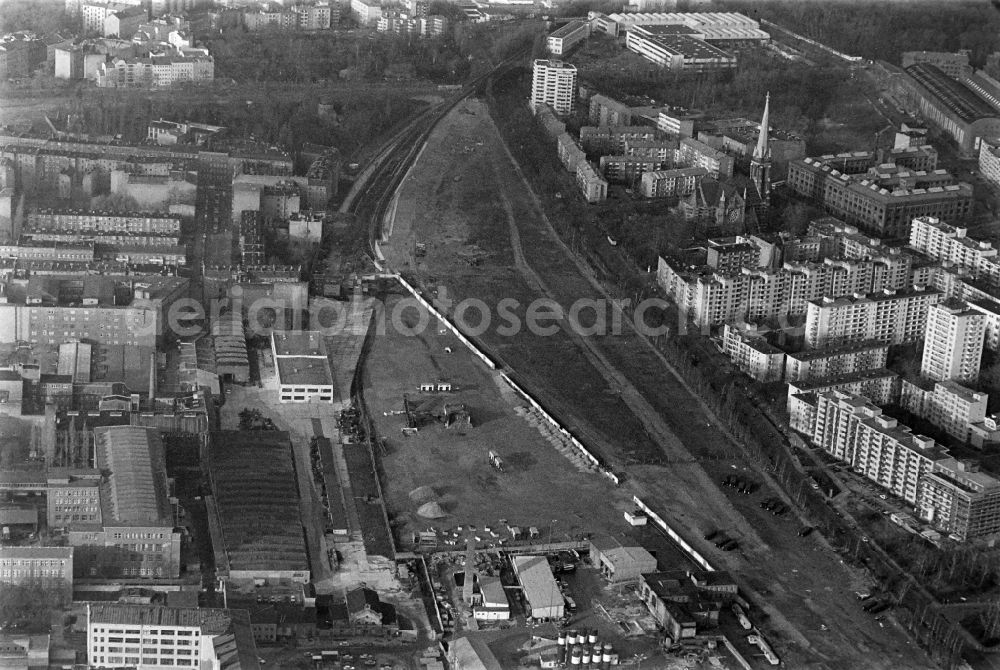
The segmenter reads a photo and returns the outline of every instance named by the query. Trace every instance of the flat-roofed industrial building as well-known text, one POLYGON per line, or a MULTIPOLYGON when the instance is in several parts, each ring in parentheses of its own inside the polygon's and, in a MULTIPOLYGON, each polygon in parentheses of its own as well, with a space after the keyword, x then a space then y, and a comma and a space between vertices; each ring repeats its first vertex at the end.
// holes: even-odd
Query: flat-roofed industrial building
POLYGON ((281 403, 323 403, 332 404, 334 395, 333 376, 323 336, 317 331, 297 331, 291 332, 274 331, 271 337, 272 352, 279 390, 279 399, 281 403))

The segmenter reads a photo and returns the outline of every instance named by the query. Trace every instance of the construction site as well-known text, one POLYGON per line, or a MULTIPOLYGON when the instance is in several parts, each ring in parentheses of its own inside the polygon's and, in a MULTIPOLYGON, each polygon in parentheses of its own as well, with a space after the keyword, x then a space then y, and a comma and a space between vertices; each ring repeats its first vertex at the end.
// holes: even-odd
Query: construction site
MULTIPOLYGON (((584 460, 573 462, 558 450, 566 434, 529 423, 529 404, 485 366, 460 372, 451 364, 460 348, 445 332, 396 340, 389 333, 385 349, 376 340, 366 364, 366 396, 379 434, 386 437, 386 496, 401 539, 432 527, 461 546, 456 527, 501 528, 500 519, 524 527, 525 510, 537 510, 534 524, 544 536, 555 518, 553 536, 562 539, 618 524, 633 494, 649 502, 713 565, 734 574, 764 616, 765 632, 779 658, 792 667, 817 667, 834 658, 869 668, 909 667, 915 662, 910 641, 899 628, 859 617, 854 590, 871 586, 868 576, 848 569, 823 537, 797 538, 794 530, 809 522, 794 512, 786 519, 760 512, 747 496, 722 491, 718 480, 733 472, 761 482, 760 496, 779 494, 766 471, 759 470, 721 428, 694 393, 675 377, 661 354, 627 325, 620 334, 581 336, 564 325, 544 337, 523 327, 510 334, 488 327, 475 340, 505 372, 623 481, 619 489, 584 460), (461 438, 439 426, 405 435, 402 396, 423 382, 451 381, 471 416, 473 432, 461 438), (421 519, 408 492, 429 485, 445 518, 421 519), (702 537, 723 529, 739 549, 725 552, 702 537), (482 402, 485 389, 506 400, 506 411, 482 402), (503 461, 503 474, 489 462, 491 449, 503 461)), ((495 309, 503 298, 518 301, 514 311, 523 320, 525 307, 537 298, 551 298, 566 306, 579 298, 608 299, 608 288, 560 241, 502 141, 485 103, 468 99, 438 126, 398 193, 389 237, 380 245, 389 269, 400 272, 427 297, 444 293, 454 302, 476 297, 495 309)))

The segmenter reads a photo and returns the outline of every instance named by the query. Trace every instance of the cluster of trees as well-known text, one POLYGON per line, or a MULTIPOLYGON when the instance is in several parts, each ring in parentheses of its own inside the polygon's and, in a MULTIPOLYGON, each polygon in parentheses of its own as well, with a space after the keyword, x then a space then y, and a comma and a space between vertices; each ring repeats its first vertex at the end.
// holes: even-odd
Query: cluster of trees
POLYGON ((623 71, 597 63, 585 65, 580 74, 581 78, 591 82, 600 90, 618 98, 634 96, 654 98, 657 102, 723 114, 747 115, 749 108, 762 110, 766 93, 771 93, 772 124, 785 130, 808 135, 813 131, 813 126, 827 115, 832 104, 838 101, 838 90, 850 75, 843 69, 814 66, 779 59, 766 52, 750 49, 739 53, 739 66, 734 72, 698 75, 672 73, 645 61, 639 62, 623 71))
POLYGON ((920 2, 888 3, 878 0, 864 0, 848 3, 818 3, 787 0, 764 3, 753 0, 716 0, 717 11, 737 11, 757 19, 766 19, 845 53, 899 64, 903 52, 912 50, 951 51, 970 49, 974 63, 982 65, 989 53, 996 51, 1000 42, 1000 16, 992 3, 959 0, 943 3, 926 0, 920 2))
POLYGON ((207 41, 206 45, 215 57, 217 77, 231 78, 243 82, 284 81, 302 83, 316 83, 339 79, 342 72, 345 77, 381 80, 390 64, 405 62, 412 63, 417 76, 446 83, 462 80, 469 72, 468 62, 458 51, 452 35, 432 39, 398 35, 344 34, 307 34, 283 32, 247 33, 239 29, 230 29, 207 41))
POLYGON ((0 592, 0 629, 9 632, 24 634, 35 634, 48 632, 50 628, 51 614, 66 604, 65 592, 61 593, 58 589, 50 589, 38 584, 4 584, 0 592))
POLYGON ((0 4, 0 34, 25 30, 43 34, 70 30, 75 28, 72 21, 66 16, 64 3, 59 0, 3 0, 0 4))
POLYGON ((246 93, 254 100, 242 99, 237 103, 227 100, 206 100, 204 95, 190 96, 182 92, 169 96, 142 96, 120 91, 107 95, 89 95, 65 104, 55 116, 66 120, 71 130, 101 135, 120 134, 126 142, 142 142, 146 137, 148 121, 159 118, 191 121, 225 126, 233 137, 253 137, 260 141, 296 151, 306 142, 335 146, 348 153, 379 136, 425 104, 391 90, 377 91, 338 91, 328 96, 337 112, 336 118, 322 118, 318 115, 316 91, 304 91, 276 83, 258 85, 254 91, 246 93))
POLYGON ((270 418, 263 416, 262 412, 258 409, 244 408, 239 414, 239 430, 247 431, 254 430, 277 430, 276 426, 270 418))

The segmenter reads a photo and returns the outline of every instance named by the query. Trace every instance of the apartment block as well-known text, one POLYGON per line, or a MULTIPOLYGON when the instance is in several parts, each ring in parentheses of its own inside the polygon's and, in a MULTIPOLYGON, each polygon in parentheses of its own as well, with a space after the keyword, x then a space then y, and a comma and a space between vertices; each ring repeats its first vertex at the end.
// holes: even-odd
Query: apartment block
POLYGON ((907 286, 906 260, 900 253, 888 256, 854 261, 825 259, 822 263, 786 263, 781 269, 749 268, 721 271, 711 267, 687 267, 674 259, 660 259, 658 266, 658 282, 679 306, 685 306, 695 323, 701 327, 717 325, 733 319, 760 319, 790 315, 808 314, 810 303, 831 296, 842 296, 855 294, 876 295, 873 290, 878 287, 880 296, 907 286))
POLYGON ((761 334, 754 327, 744 323, 724 325, 722 340, 722 350, 740 370, 759 382, 766 383, 781 380, 784 371, 785 353, 767 342, 761 334))
MULTIPOLYGON (((794 160, 789 163, 786 183, 793 192, 816 203, 838 218, 881 237, 892 239, 905 239, 909 237, 911 219, 920 216, 931 216, 961 221, 972 212, 972 185, 957 181, 946 171, 937 169, 925 170, 910 167, 901 162, 879 163, 879 157, 871 152, 855 152, 794 160)), ((887 159, 899 161, 908 158, 890 153, 887 159)))
POLYGON ((260 666, 249 615, 246 611, 209 608, 179 608, 148 604, 95 603, 87 605, 87 648, 88 666, 96 668, 111 668, 130 667, 140 670, 181 667, 207 669, 239 668, 243 670, 257 670, 260 666))
POLYGON ((214 58, 205 54, 152 55, 144 57, 116 57, 100 66, 97 71, 96 85, 101 88, 128 88, 157 89, 166 88, 183 83, 204 83, 214 80, 214 58))
POLYGON ((0 546, 0 584, 37 585, 58 594, 68 603, 72 596, 74 551, 72 547, 28 547, 0 546))
POLYGON ((923 337, 929 308, 940 300, 941 294, 935 290, 915 288, 909 291, 886 291, 865 295, 861 294, 836 298, 827 297, 807 302, 805 331, 806 348, 813 349, 842 345, 867 340, 872 340, 888 344, 901 344, 918 340, 923 337))
POLYGON ((589 37, 590 33, 590 25, 588 21, 573 20, 553 32, 547 36, 546 43, 547 49, 551 55, 560 56, 566 54, 573 49, 576 45, 589 37))
POLYGON ((703 178, 709 174, 707 169, 700 167, 693 167, 689 168, 680 168, 647 172, 642 175, 640 185, 640 193, 646 198, 661 198, 687 194, 693 192, 703 178))
POLYGON ((911 224, 909 243, 910 248, 934 261, 967 270, 970 278, 981 281, 992 287, 1000 287, 1000 259, 997 248, 988 240, 981 240, 968 237, 967 228, 950 224, 937 217, 925 216, 914 218, 911 224))
POLYGON ((656 126, 659 131, 672 136, 676 136, 682 138, 694 138, 696 122, 699 116, 688 114, 680 110, 674 109, 667 111, 660 111, 658 115, 656 126))
POLYGON ((862 342, 842 346, 804 351, 786 354, 785 369, 785 379, 790 382, 811 381, 885 368, 887 361, 888 345, 876 342, 862 342))
POLYGON ((985 441, 993 431, 986 424, 988 395, 968 388, 954 381, 930 382, 926 380, 904 380, 901 385, 899 402, 900 406, 915 415, 928 421, 962 442, 970 443, 985 441))
POLYGON ((882 410, 863 397, 848 393, 830 391, 816 394, 816 421, 810 440, 832 456, 848 464, 853 469, 912 505, 916 505, 919 497, 921 476, 933 471, 936 463, 945 459, 947 453, 930 438, 913 434, 908 427, 883 414, 882 410))
POLYGON ((918 512, 922 518, 960 541, 964 541, 1000 532, 1000 480, 981 471, 977 465, 951 458, 935 462, 933 469, 922 477, 920 484, 918 512))
POLYGON ((169 501, 164 449, 158 429, 135 426, 109 426, 95 429, 95 466, 103 472, 101 500, 103 518, 99 523, 89 522, 70 523, 68 530, 69 544, 90 557, 88 566, 93 576, 102 576, 102 569, 122 576, 176 578, 180 571, 180 533, 174 531, 174 514, 169 501), (111 560, 106 555, 89 551, 93 547, 116 548, 111 560))
POLYGON ((571 173, 575 174, 578 166, 582 163, 586 162, 586 155, 573 138, 567 133, 563 132, 558 135, 557 140, 557 150, 559 158, 564 167, 571 173))
POLYGON ((698 140, 690 138, 682 138, 675 157, 675 163, 680 166, 697 167, 705 168, 713 178, 728 178, 733 176, 734 170, 734 158, 698 140))
POLYGON ((580 146, 590 155, 625 155, 628 142, 651 142, 656 140, 656 130, 647 126, 583 126, 580 130, 580 146))
POLYGON ((25 224, 26 232, 69 232, 85 234, 127 234, 180 235, 180 217, 153 213, 102 212, 73 210, 36 209, 28 212, 25 224))
POLYGON ((589 101, 589 121, 594 126, 632 126, 632 110, 629 106, 601 94, 593 94, 589 101))
POLYGON ((382 15, 382 8, 381 3, 376 0, 350 0, 350 9, 353 17, 363 26, 375 26, 382 15))
POLYGON ((978 379, 986 330, 986 319, 980 312, 971 309, 962 301, 948 300, 929 307, 924 337, 924 345, 921 366, 921 376, 934 381, 954 380, 961 382, 973 382, 978 379))
POLYGON ((834 391, 852 394, 863 397, 877 405, 895 404, 900 394, 900 380, 899 375, 885 368, 863 370, 845 374, 799 381, 788 380, 788 387, 786 399, 786 408, 791 416, 794 411, 794 403, 797 396, 815 395, 834 391))
POLYGON ((982 138, 980 144, 978 156, 978 163, 979 171, 982 177, 991 184, 996 187, 1000 187, 1000 138, 982 138))
POLYGON ((637 157, 654 160, 659 164, 659 169, 672 168, 678 143, 672 140, 630 140, 625 143, 624 155, 632 157, 637 157))
POLYGON ((741 236, 728 238, 707 239, 706 250, 706 265, 721 273, 738 272, 744 267, 760 267, 760 248, 747 237, 741 236))
POLYGON ((544 104, 550 106, 556 114, 563 115, 568 114, 572 111, 576 93, 577 79, 577 70, 574 65, 557 60, 550 60, 536 59, 533 63, 533 72, 531 102, 534 105, 544 104))
POLYGON ((633 156, 617 155, 606 155, 600 157, 599 165, 601 173, 607 181, 614 183, 622 183, 636 186, 645 173, 659 169, 662 165, 658 160, 633 156))
POLYGON ((607 195, 608 183, 594 167, 587 160, 581 160, 577 166, 576 171, 576 181, 582 192, 586 201, 589 203, 601 202, 607 199, 607 195))

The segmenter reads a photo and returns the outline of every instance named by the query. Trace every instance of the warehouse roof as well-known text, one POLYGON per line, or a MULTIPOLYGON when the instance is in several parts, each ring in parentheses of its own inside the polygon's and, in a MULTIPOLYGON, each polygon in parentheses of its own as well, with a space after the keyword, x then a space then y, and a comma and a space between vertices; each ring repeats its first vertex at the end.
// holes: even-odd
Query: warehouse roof
POLYGON ((905 72, 925 88, 950 110, 956 114, 963 122, 970 123, 979 119, 991 117, 1000 117, 1000 113, 963 83, 946 75, 937 67, 928 63, 918 63, 905 68, 905 72))
POLYGON ((563 604, 563 598, 553 576, 547 560, 544 556, 514 556, 513 561, 515 571, 522 586, 526 598, 533 609, 541 609, 559 606, 563 604))

